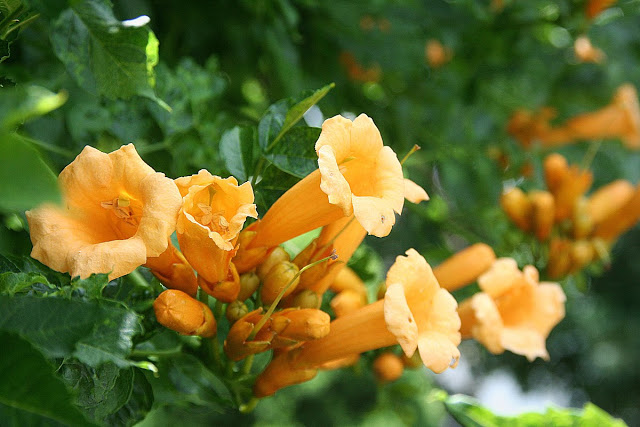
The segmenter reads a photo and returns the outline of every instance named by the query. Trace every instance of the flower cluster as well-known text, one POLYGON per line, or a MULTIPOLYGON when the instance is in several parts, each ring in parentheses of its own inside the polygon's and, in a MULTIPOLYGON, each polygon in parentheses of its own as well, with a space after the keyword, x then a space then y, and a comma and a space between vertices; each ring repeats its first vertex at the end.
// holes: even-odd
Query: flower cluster
POLYGON ((640 188, 624 180, 617 180, 598 189, 588 196, 584 196, 591 186, 593 178, 591 172, 574 166, 569 166, 565 158, 559 154, 551 154, 544 159, 544 173, 547 190, 536 190, 525 193, 517 187, 510 188, 503 193, 501 199, 502 208, 509 218, 522 230, 533 234, 542 242, 549 242, 549 257, 547 269, 548 276, 552 278, 560 278, 580 270, 592 262, 603 259, 608 259, 608 252, 619 236, 633 226, 640 218, 640 188))
MULTIPOLYGON (((522 147, 529 148, 535 142, 546 148, 557 147, 583 140, 618 139, 629 149, 640 150, 640 107, 635 87, 630 84, 624 84, 618 88, 610 103, 599 110, 578 115, 569 119, 563 124, 555 127, 550 124, 550 120, 557 114, 553 108, 544 108, 536 113, 524 110, 516 111, 511 118, 507 127, 508 132, 521 143, 522 147)), ((585 60, 599 60, 599 54, 589 49, 588 40, 576 41, 576 51, 578 56, 583 55, 585 60)))
POLYGON ((246 359, 247 367, 256 353, 273 350, 273 359, 258 376, 253 389, 256 397, 269 396, 284 387, 311 379, 319 370, 334 369, 356 363, 364 351, 384 349, 372 366, 380 381, 391 381, 401 376, 405 366, 424 365, 437 374, 457 365, 461 338, 474 337, 494 353, 508 349, 528 357, 548 357, 543 343, 551 328, 562 318, 564 295, 555 284, 538 284, 537 271, 529 266, 521 273, 512 260, 498 260, 489 245, 475 244, 433 269, 414 248, 398 257, 387 273, 384 291, 376 302, 369 303, 365 284, 346 264, 367 234, 382 237, 389 234, 406 199, 415 204, 429 199, 423 188, 403 177, 402 167, 395 153, 385 145, 373 121, 364 114, 352 121, 338 115, 325 121, 315 146, 319 168, 284 193, 259 220, 250 183, 239 184, 234 177, 222 178, 202 169, 197 174, 172 180, 146 166, 131 144, 106 155, 88 146, 58 177, 64 196, 64 207, 44 206, 27 212, 34 247, 32 255, 56 270, 85 277, 95 273, 108 273, 111 280, 132 272, 139 266, 146 266, 166 288, 154 302, 156 321, 181 334, 211 338, 215 348, 219 321, 228 320, 230 327, 224 339, 224 355, 230 363, 246 359), (319 227, 319 235, 297 254, 290 255, 280 244, 319 227), (477 280, 482 291, 459 306, 450 292, 477 280), (330 307, 320 308, 326 293, 331 292, 330 307), (209 295, 216 300, 214 311, 209 306, 209 295), (257 220, 244 228, 248 217, 257 220), (400 358, 389 346, 405 354, 400 358))

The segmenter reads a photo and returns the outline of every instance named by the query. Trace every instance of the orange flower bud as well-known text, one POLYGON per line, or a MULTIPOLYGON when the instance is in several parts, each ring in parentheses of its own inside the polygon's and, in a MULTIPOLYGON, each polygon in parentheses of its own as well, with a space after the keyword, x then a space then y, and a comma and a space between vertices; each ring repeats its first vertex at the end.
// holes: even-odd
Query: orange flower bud
POLYGON ((533 226, 535 234, 539 241, 543 241, 547 239, 551 233, 554 222, 555 212, 555 205, 553 195, 546 191, 533 191, 528 195, 531 201, 533 213, 533 226))
POLYGON ((600 188, 589 197, 587 203, 587 212, 592 219, 594 224, 598 224, 607 218, 630 200, 634 193, 634 187, 629 181, 623 180, 617 180, 600 188))
POLYGON ((289 261, 290 257, 288 253, 280 246, 276 246, 270 250, 265 260, 257 267, 256 272, 260 279, 264 280, 268 273, 270 272, 271 268, 283 261, 289 261))
POLYGON ((490 268, 496 258, 495 254, 491 247, 483 243, 479 243, 468 247, 458 252, 433 269, 433 272, 441 287, 449 291, 455 290, 474 282, 479 276, 490 268))
POLYGON ((159 295, 154 302, 153 306, 158 322, 164 326, 185 335, 198 335, 204 337, 210 337, 215 335, 217 325, 214 317, 208 306, 201 302, 192 298, 187 294, 181 291, 171 289, 165 291, 159 295))
POLYGON ((531 229, 531 220, 532 208, 531 203, 523 191, 516 187, 513 187, 502 194, 500 201, 502 208, 509 218, 522 230, 527 231, 531 229))
POLYGON ((242 301, 246 300, 255 292, 258 287, 260 283, 260 279, 256 273, 252 272, 248 272, 240 275, 240 291, 237 297, 237 300, 242 301))
POLYGON ((250 244, 257 235, 256 229, 260 221, 258 220, 240 232, 237 243, 238 245, 238 250, 232 260, 240 275, 254 269, 266 259, 270 248, 268 247, 258 247, 249 249, 250 244))
POLYGON ((278 352, 263 372, 257 378, 253 388, 254 395, 259 398, 273 395, 278 390, 288 385, 296 384, 308 381, 316 376, 318 369, 295 366, 295 359, 298 354, 298 350, 278 352))
POLYGON ((271 319, 259 330, 253 340, 247 341, 256 324, 262 319, 262 309, 256 309, 235 322, 230 329, 224 344, 224 350, 226 355, 232 360, 237 361, 243 359, 249 355, 259 353, 268 350, 276 333, 271 328, 271 319))
POLYGON ((308 289, 305 289, 292 296, 294 298, 289 298, 288 305, 289 307, 308 308, 313 308, 318 309, 322 302, 316 293, 308 289))
POLYGON ((573 214, 573 234, 575 239, 581 239, 586 237, 590 235, 593 229, 593 221, 591 217, 588 212, 588 204, 587 199, 582 197, 577 200, 574 207, 573 214))
POLYGON ((355 291, 347 289, 337 294, 332 300, 330 304, 337 317, 341 317, 358 309, 366 305, 366 301, 363 297, 363 295, 355 291))
POLYGON ((557 279, 566 275, 570 268, 571 264, 570 254, 571 242, 569 239, 554 238, 550 240, 549 251, 549 257, 547 267, 547 273, 550 278, 557 279))
POLYGON ((192 268, 178 249, 169 241, 167 250, 157 257, 148 258, 144 266, 150 269, 156 278, 166 287, 183 291, 193 297, 195 297, 198 287, 196 276, 192 268))
POLYGON ((564 179, 555 192, 553 192, 555 201, 555 216, 556 222, 558 222, 571 217, 576 201, 585 194, 592 184, 593 176, 591 172, 587 170, 581 170, 573 165, 568 170, 564 179))
POLYGON ((273 315, 273 320, 274 324, 278 323, 281 319, 287 319, 286 326, 279 332, 277 336, 297 341, 308 341, 318 339, 324 337, 329 333, 331 320, 329 315, 322 310, 307 308, 309 309, 287 309, 273 315))
POLYGON ((439 68, 445 64, 450 61, 453 55, 450 49, 444 47, 440 41, 433 39, 429 39, 425 46, 425 57, 429 65, 434 68, 439 68))
POLYGON ((585 10, 586 14, 589 19, 593 19, 603 11, 611 6, 616 3, 616 0, 589 0, 586 6, 585 10))
POLYGON ((394 381, 401 377, 404 370, 404 365, 400 357, 392 353, 386 352, 376 358, 373 363, 373 370, 376 377, 379 381, 385 383, 394 381))
POLYGON ((367 288, 362 280, 351 268, 344 266, 337 274, 335 279, 329 288, 336 293, 339 293, 345 290, 351 290, 361 294, 364 298, 366 304, 367 294, 367 288))
POLYGON ((579 271, 593 261, 595 255, 595 251, 593 246, 590 241, 583 240, 579 240, 574 242, 571 247, 570 257, 571 259, 571 265, 569 273, 574 273, 579 271))
POLYGON ((233 263, 230 262, 226 279, 215 283, 211 283, 205 280, 202 276, 198 276, 198 284, 207 293, 220 301, 229 303, 236 300, 240 290, 240 279, 236 269, 233 263))
POLYGON ((568 164, 566 160, 561 154, 554 153, 547 156, 544 161, 544 175, 547 187, 552 193, 555 193, 568 174, 568 164))
POLYGON ((640 185, 638 185, 634 193, 628 201, 599 224, 594 233, 594 236, 604 239, 606 241, 611 242, 618 238, 623 233, 635 225, 640 218, 640 185))
POLYGON ((294 263, 287 261, 281 261, 270 269, 268 274, 264 278, 260 294, 264 304, 270 304, 274 301, 282 290, 289 285, 288 289, 284 293, 285 297, 292 293, 295 289, 300 281, 300 277, 295 277, 299 271, 298 267, 294 263))
POLYGON ((227 306, 225 315, 231 324, 235 323, 236 321, 245 316, 249 312, 247 307, 241 300, 237 300, 232 302, 227 306))

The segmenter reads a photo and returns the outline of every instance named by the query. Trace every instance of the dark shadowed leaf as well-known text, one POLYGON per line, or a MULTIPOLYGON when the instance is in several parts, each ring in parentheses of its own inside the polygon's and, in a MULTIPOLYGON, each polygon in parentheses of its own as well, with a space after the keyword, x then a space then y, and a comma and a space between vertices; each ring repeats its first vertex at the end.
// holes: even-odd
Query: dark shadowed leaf
POLYGON ((255 128, 246 126, 237 126, 224 133, 220 142, 220 154, 224 161, 225 166, 231 174, 241 182, 247 181, 253 172, 255 165, 256 156, 254 156, 255 134, 255 128))
POLYGON ((0 410, 0 416, 3 425, 51 425, 51 421, 71 425, 85 425, 89 424, 71 403, 71 396, 65 387, 62 381, 55 377, 54 370, 40 353, 27 342, 15 335, 4 332, 0 332, 3 349, 0 353, 0 372, 2 372, 2 381, 0 381, 0 404, 4 405, 0 410))

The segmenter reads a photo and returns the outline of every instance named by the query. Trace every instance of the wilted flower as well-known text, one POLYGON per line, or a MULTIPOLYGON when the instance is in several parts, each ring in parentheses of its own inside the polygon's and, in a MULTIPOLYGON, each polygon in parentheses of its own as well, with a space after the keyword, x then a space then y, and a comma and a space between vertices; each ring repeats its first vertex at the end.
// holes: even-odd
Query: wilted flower
POLYGON ((526 266, 522 272, 518 268, 516 262, 509 258, 501 258, 496 261, 490 270, 478 278, 478 283, 482 291, 460 304, 459 312, 462 323, 461 331, 463 338, 474 338, 485 346, 491 353, 500 354, 506 349, 518 354, 524 355, 531 361, 538 357, 549 359, 545 344, 546 339, 551 330, 565 316, 564 303, 566 298, 559 284, 545 282, 539 283, 538 271, 532 266, 526 266))
POLYGON ((64 206, 45 205, 26 212, 33 245, 32 256, 46 265, 56 270, 85 278, 94 273, 109 273, 109 278, 113 279, 129 273, 146 262, 148 257, 157 257, 167 249, 169 237, 175 229, 177 214, 181 204, 180 194, 173 181, 161 173, 157 173, 140 158, 133 145, 129 144, 111 153, 106 154, 88 146, 60 174, 58 181, 64 197, 64 206))

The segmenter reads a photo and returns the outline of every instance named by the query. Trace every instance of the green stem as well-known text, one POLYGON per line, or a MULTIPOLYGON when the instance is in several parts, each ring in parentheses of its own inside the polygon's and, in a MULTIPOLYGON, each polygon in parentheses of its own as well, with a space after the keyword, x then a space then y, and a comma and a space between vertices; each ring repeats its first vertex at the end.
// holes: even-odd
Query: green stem
POLYGON ((588 149, 582 161, 581 168, 583 170, 588 170, 591 165, 599 149, 602 144, 602 140, 600 140, 590 144, 588 149))
POLYGON ((214 315, 217 321, 218 320, 221 318, 223 312, 224 306, 224 305, 220 300, 216 300, 216 302, 214 308, 214 315))
POLYGON ((264 157, 261 157, 254 171, 254 173, 251 182, 252 187, 255 187, 258 178, 264 167, 265 159, 264 157))
POLYGON ((257 405, 259 401, 259 399, 255 397, 252 397, 250 401, 245 404, 240 405, 239 407, 239 411, 244 414, 249 413, 253 411, 257 405))
POLYGON ((262 317, 258 323, 257 322, 246 341, 250 341, 254 339, 256 335, 260 330, 266 323, 275 310, 280 301, 289 288, 290 288, 299 276, 305 271, 317 265, 330 259, 337 259, 337 255, 333 252, 331 255, 322 259, 307 265, 298 271, 298 272, 290 281, 280 292, 274 301, 273 301, 268 310, 262 317))
POLYGON ((9 27, 0 38, 5 39, 10 33, 19 28, 26 25, 39 17, 41 15, 37 13, 21 21, 17 24, 14 26, 9 27))
POLYGON ((71 158, 75 156, 75 153, 69 150, 64 149, 50 144, 42 141, 39 141, 23 135, 19 135, 22 139, 29 143, 45 150, 51 152, 62 155, 66 157, 71 158))
POLYGON ((143 287, 150 288, 151 286, 140 272, 140 271, 136 269, 136 270, 132 271, 128 276, 131 281, 136 285, 143 287))
POLYGON ((242 368, 242 373, 246 375, 250 373, 254 358, 254 356, 256 355, 252 354, 245 359, 244 364, 242 368))
POLYGON ((402 166, 403 165, 409 157, 417 151, 421 149, 421 147, 416 144, 414 144, 414 145, 409 151, 403 158, 400 162, 402 166))
POLYGON ((182 353, 181 349, 177 350, 154 351, 133 350, 130 355, 132 357, 142 357, 157 356, 155 357, 172 356, 177 355, 182 353))

